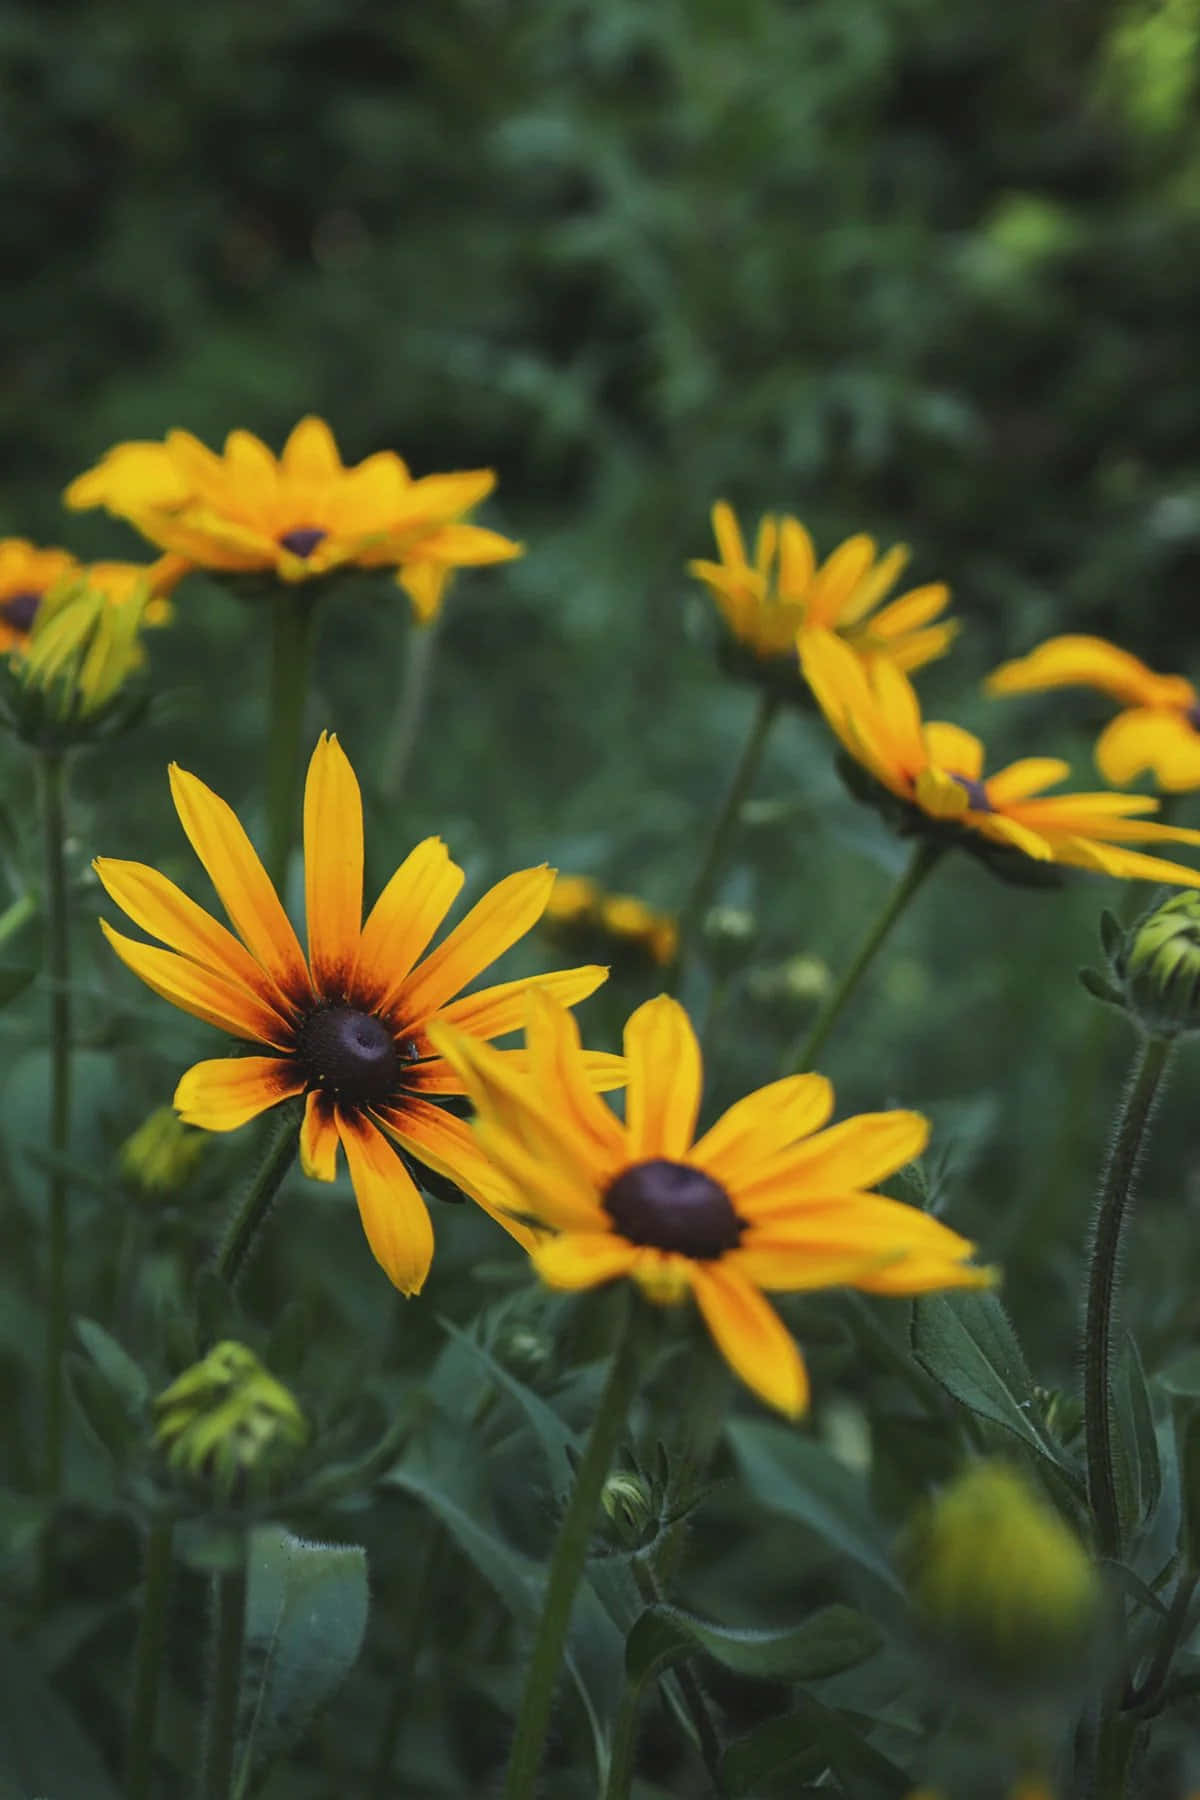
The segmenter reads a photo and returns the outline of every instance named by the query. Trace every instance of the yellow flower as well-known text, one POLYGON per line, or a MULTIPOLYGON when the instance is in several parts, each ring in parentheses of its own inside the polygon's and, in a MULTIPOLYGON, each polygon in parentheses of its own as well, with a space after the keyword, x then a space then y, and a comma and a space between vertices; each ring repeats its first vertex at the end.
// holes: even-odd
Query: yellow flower
POLYGON ((1135 657, 1098 637, 1066 634, 1047 641, 1025 657, 1001 665, 987 678, 986 687, 992 694, 1007 694, 1068 686, 1091 686, 1122 704, 1123 709, 1102 732, 1095 746, 1095 760, 1104 779, 1119 787, 1150 771, 1163 792, 1184 792, 1200 787, 1200 692, 1183 676, 1157 674, 1135 657))
POLYGON ((278 461, 258 438, 241 429, 231 432, 219 457, 186 431, 171 431, 163 443, 137 442, 118 445, 66 489, 65 502, 76 510, 100 506, 133 524, 148 540, 206 570, 267 573, 290 585, 323 576, 345 566, 398 568, 420 618, 432 617, 440 605, 448 571, 459 566, 503 561, 520 554, 520 545, 460 518, 492 489, 496 477, 488 469, 436 475, 414 481, 401 458, 383 451, 350 468, 343 465, 332 433, 322 420, 309 416, 294 428, 278 461))
POLYGON ((664 967, 673 963, 678 948, 678 927, 673 915, 653 909, 635 895, 606 893, 592 878, 559 874, 556 879, 543 916, 543 924, 565 941, 592 942, 615 957, 630 950, 664 967))
MULTIPOLYGON (((173 765, 169 776, 179 819, 239 935, 235 937, 154 868, 101 857, 94 866, 109 895, 138 926, 170 948, 147 946, 101 926, 119 956, 155 993, 236 1038, 265 1046, 269 1054, 224 1057, 196 1064, 179 1081, 174 1103, 186 1122, 213 1131, 233 1130, 289 1097, 306 1096, 299 1146, 303 1171, 319 1180, 334 1180, 339 1142, 344 1150, 370 1248, 395 1285, 408 1294, 420 1290, 431 1262, 434 1236, 425 1203, 385 1132, 408 1154, 458 1185, 522 1242, 529 1242, 465 1123, 431 1102, 464 1089, 453 1068, 431 1049, 429 1029, 437 1017, 481 1038, 496 1038, 521 1024, 526 987, 539 984, 573 1005, 601 984, 607 971, 591 966, 549 973, 451 998, 534 925, 550 890, 554 872, 540 867, 511 875, 491 889, 429 955, 420 960, 465 880, 438 838, 425 839, 405 858, 362 923, 363 821, 358 781, 337 739, 322 735, 309 765, 304 811, 308 959, 244 830, 228 805, 195 777, 173 765)), ((588 1069, 599 1085, 620 1085, 620 1059, 596 1054, 588 1069)))
POLYGON ((1045 795, 1040 791, 1063 780, 1070 772, 1066 762, 1046 757, 1023 758, 985 779, 981 741, 955 724, 922 721, 918 700, 904 673, 881 658, 868 667, 831 633, 809 633, 801 651, 804 673, 829 723, 851 757, 882 787, 904 803, 912 819, 934 835, 978 852, 993 848, 1037 863, 1075 866, 1122 878, 1142 878, 1200 887, 1200 872, 1122 846, 1142 842, 1200 843, 1200 832, 1161 825, 1138 816, 1159 810, 1153 798, 1109 793, 1045 795))
POLYGON ((775 1082, 735 1104, 703 1135, 695 1139, 702 1075, 699 1046, 685 1011, 666 995, 642 1005, 627 1022, 624 1041, 628 1085, 624 1124, 600 1101, 589 1082, 575 1022, 551 994, 530 994, 526 1029, 527 1071, 445 1023, 431 1027, 431 1040, 460 1075, 476 1110, 479 1141, 507 1186, 511 1208, 543 1229, 529 1249, 540 1276, 553 1288, 581 1289, 628 1275, 653 1302, 671 1305, 692 1294, 720 1351, 740 1377, 771 1405, 794 1417, 808 1405, 808 1377, 795 1343, 762 1293, 850 1285, 881 1294, 914 1294, 944 1287, 987 1285, 989 1273, 967 1265, 972 1245, 932 1217, 867 1190, 921 1152, 929 1132, 925 1118, 902 1111, 860 1116, 823 1131, 833 1107, 833 1088, 821 1075, 805 1074, 775 1082))
MULTIPOLYGON (((179 559, 164 557, 151 566, 117 562, 101 562, 83 566, 68 550, 40 547, 20 538, 0 539, 0 653, 22 648, 28 640, 43 599, 53 590, 67 583, 82 580, 114 601, 125 599, 143 582, 156 600, 169 593, 188 566, 179 559)), ((146 623, 160 622, 148 608, 146 623)))
POLYGON ((749 561, 735 514, 723 500, 714 505, 711 516, 721 561, 691 560, 688 570, 708 586, 732 634, 762 658, 794 655, 798 635, 819 627, 837 631, 861 655, 883 655, 902 669, 917 669, 945 652, 958 627, 953 621, 931 624, 949 603, 949 591, 944 583, 925 584, 881 605, 909 559, 908 547, 897 545, 877 559, 875 541, 862 533, 844 540, 819 567, 811 536, 794 517, 765 515, 759 524, 753 562, 749 561))
POLYGON ((56 727, 86 731, 110 705, 126 682, 146 661, 140 633, 152 600, 148 583, 143 579, 120 584, 126 590, 112 595, 92 583, 90 567, 80 568, 77 577, 57 584, 39 601, 30 636, 12 659, 19 682, 32 703, 29 718, 37 731, 51 720, 56 727))

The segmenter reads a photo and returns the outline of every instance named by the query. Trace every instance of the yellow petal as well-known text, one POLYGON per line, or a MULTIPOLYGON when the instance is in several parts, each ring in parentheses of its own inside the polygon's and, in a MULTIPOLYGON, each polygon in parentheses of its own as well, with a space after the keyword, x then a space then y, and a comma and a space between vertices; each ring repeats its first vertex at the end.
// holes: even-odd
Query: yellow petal
POLYGON ((1050 639, 1028 655, 999 666, 986 680, 986 688, 996 695, 1075 685, 1094 687, 1127 705, 1179 705, 1186 708, 1197 700, 1195 688, 1181 677, 1158 675, 1137 658, 1099 637, 1070 633, 1050 639))
POLYGON ((281 467, 289 482, 307 482, 314 485, 323 484, 342 473, 342 462, 330 427, 319 417, 308 415, 294 427, 283 449, 280 460, 281 467))
POLYGON ((563 1290, 578 1290, 602 1284, 630 1273, 638 1254, 638 1248, 616 1234, 570 1232, 541 1241, 530 1250, 531 1259, 541 1278, 551 1287, 563 1290))
POLYGON ((363 822, 360 789, 352 768, 336 737, 322 733, 309 764, 304 803, 304 847, 309 960, 317 990, 328 999, 348 996, 358 956, 362 920, 363 822))
POLYGON ((122 936, 101 919, 100 928, 117 955, 151 990, 186 1012, 237 1038, 265 1043, 285 1051, 291 1047, 293 1035, 290 1028, 283 1026, 278 1013, 241 987, 182 956, 122 936))
POLYGON ((930 760, 935 768, 977 781, 982 775, 984 763, 983 747, 978 737, 955 724, 941 721, 931 721, 923 727, 924 744, 930 760))
POLYGON ((976 816, 971 821, 972 828, 984 836, 1009 848, 1013 848, 1037 861, 1055 861, 1055 852, 1049 839, 1020 821, 1001 812, 976 816))
POLYGON ((299 1139, 299 1151, 302 1170, 311 1178, 331 1182, 335 1179, 339 1139, 336 1124, 334 1103, 329 1096, 315 1088, 308 1094, 299 1139))
POLYGON ((415 620, 419 626, 428 626, 438 615, 453 571, 451 566, 430 561, 409 563, 399 569, 395 579, 408 595, 411 602, 415 620))
POLYGON ((813 624, 831 628, 845 622, 851 622, 856 615, 852 602, 856 589, 874 563, 876 545, 866 534, 858 534, 841 543, 826 560, 813 579, 808 600, 808 615, 813 624))
POLYGON ((469 523, 456 522, 442 526, 428 535, 423 534, 403 549, 405 556, 419 565, 427 562, 447 568, 488 566, 514 559, 524 554, 524 545, 492 530, 469 523))
POLYGON ((469 1124, 446 1111, 414 1096, 396 1105, 373 1108, 374 1115, 410 1155, 459 1186, 527 1251, 541 1236, 519 1221, 516 1215, 525 1209, 521 1196, 483 1152, 469 1124))
POLYGON ((804 1363, 790 1333, 760 1292, 722 1262, 696 1263, 692 1280, 696 1301, 715 1343, 735 1373, 768 1404, 794 1419, 808 1408, 809 1388, 804 1363))
POLYGON ((1183 711, 1137 708, 1120 713, 1105 729, 1095 745, 1095 760, 1104 778, 1115 785, 1125 786, 1147 772, 1152 773, 1159 787, 1168 792, 1186 792, 1200 786, 1200 736, 1183 711))
POLYGON ((682 1159, 691 1147, 700 1102, 702 1077, 699 1045, 686 1013, 677 1001, 663 994, 639 1007, 625 1024, 624 1045, 627 1066, 626 1125, 630 1161, 652 1158, 682 1159))
POLYGON ((229 509, 234 520, 250 519, 259 524, 274 514, 280 490, 279 471, 275 458, 264 443, 252 433, 239 429, 229 432, 224 445, 225 486, 220 498, 226 505, 231 493, 236 496, 236 509, 229 509))
POLYGON ((745 565, 747 558, 743 539, 734 511, 726 501, 718 501, 712 508, 711 521, 721 560, 724 564, 735 567, 745 565))
POLYGON ((899 597, 874 615, 870 620, 869 629, 873 638, 895 639, 916 631, 938 615, 949 603, 950 595, 949 588, 943 583, 932 583, 913 589, 899 597))
POLYGON ((432 1226, 426 1205, 399 1157, 375 1125, 361 1115, 338 1105, 335 1110, 336 1126, 346 1157, 363 1227, 373 1254, 394 1285, 407 1296, 420 1291, 428 1274, 434 1247, 432 1226))
POLYGON ((550 995, 564 1007, 573 1005, 590 995, 607 979, 608 969, 600 965, 584 965, 576 968, 527 977, 467 994, 441 1008, 439 1016, 442 1020, 481 1039, 491 1039, 523 1027, 528 1013, 528 996, 535 991, 550 995))
POLYGON ((553 886, 554 871, 544 866, 514 873, 495 885, 389 997, 385 1004, 414 1031, 488 966, 529 931, 541 915, 553 886))
POLYGON ((363 927, 353 985, 356 996, 367 1009, 388 1012, 412 969, 450 909, 465 879, 462 869, 451 860, 443 840, 431 836, 417 845, 394 873, 371 910, 363 927))
POLYGON ((832 1113, 834 1098, 832 1084, 822 1075, 807 1073, 772 1082, 736 1103, 694 1144, 687 1160, 703 1168, 724 1185, 748 1175, 752 1167, 821 1128, 832 1113))
POLYGON ((958 820, 970 807, 970 798, 966 789, 953 775, 936 768, 924 768, 916 775, 915 796, 920 807, 933 818, 958 820))
POLYGON ((92 864, 102 885, 116 904, 142 929, 185 956, 212 969, 232 983, 243 987, 280 1014, 280 1030, 284 1029, 292 1012, 290 1004, 242 944, 164 875, 145 865, 108 858, 95 858, 92 864))
POLYGON ((200 780, 172 763, 170 770, 171 790, 181 823, 238 934, 285 996, 299 1006, 311 1000, 312 987, 300 945, 273 886, 233 810, 200 780))
POLYGON ((785 602, 805 603, 816 568, 816 556, 811 536, 802 523, 790 516, 785 516, 780 526, 778 587, 780 599, 785 602))
POLYGON ((1019 760, 989 777, 985 785, 988 798, 994 807, 1003 808, 1028 797, 1067 778, 1070 773, 1070 765, 1061 759, 1040 757, 1019 760))
POLYGON ((792 1185, 798 1204, 805 1194, 816 1195, 868 1188, 920 1155, 928 1143, 929 1121, 915 1112, 897 1110, 852 1117, 785 1151, 759 1169, 748 1183, 737 1185, 733 1195, 736 1210, 751 1222, 777 1207, 779 1194, 792 1185))
POLYGON ((881 653, 907 674, 912 674, 943 655, 957 636, 960 629, 959 621, 952 620, 896 639, 887 640, 881 653))
POLYGON ((531 1079, 546 1099, 558 1102, 561 1124, 578 1139, 581 1161, 602 1186, 628 1158, 625 1130, 608 1107, 600 1100, 588 1072, 581 1046, 578 1024, 558 996, 552 996, 540 987, 527 997, 526 1041, 531 1079))
POLYGON ((179 1080, 173 1104, 185 1122, 215 1132, 233 1131, 271 1107, 302 1092, 306 1081, 293 1060, 253 1056, 249 1057, 212 1059, 193 1066, 179 1080))

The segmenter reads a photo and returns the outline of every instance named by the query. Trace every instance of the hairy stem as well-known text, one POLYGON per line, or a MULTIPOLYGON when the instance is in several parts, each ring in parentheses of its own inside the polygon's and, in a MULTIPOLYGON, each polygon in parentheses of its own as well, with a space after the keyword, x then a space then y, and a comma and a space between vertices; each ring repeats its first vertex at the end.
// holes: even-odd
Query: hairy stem
POLYGON ((49 1149, 54 1160, 48 1179, 48 1287, 45 1359, 45 1412, 44 1489, 49 1500, 57 1497, 62 1483, 63 1363, 67 1324, 66 1284, 68 1179, 60 1164, 69 1146, 71 1105, 71 1051, 69 918, 65 858, 65 764, 61 751, 42 750, 37 760, 43 834, 46 928, 46 970, 49 989, 50 1071, 49 1149))
POLYGON ((263 1162, 246 1195, 232 1215, 216 1257, 215 1270, 230 1285, 235 1284, 281 1185, 292 1165, 298 1150, 299 1124, 294 1107, 289 1107, 263 1162))

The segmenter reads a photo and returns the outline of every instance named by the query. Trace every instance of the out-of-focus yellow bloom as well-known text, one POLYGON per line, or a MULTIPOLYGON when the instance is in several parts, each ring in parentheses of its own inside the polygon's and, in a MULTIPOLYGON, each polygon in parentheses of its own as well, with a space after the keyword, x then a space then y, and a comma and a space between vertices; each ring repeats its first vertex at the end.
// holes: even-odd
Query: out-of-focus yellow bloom
POLYGON ((311 415, 295 426, 278 460, 259 439, 243 429, 230 432, 220 457, 186 431, 171 431, 164 441, 119 444, 65 490, 66 503, 77 510, 100 506, 130 523, 150 541, 209 571, 271 574, 286 585, 304 582, 348 566, 397 568, 419 619, 430 620, 439 609, 449 572, 455 567, 504 561, 520 554, 521 545, 462 519, 496 484, 492 470, 475 470, 413 479, 402 459, 391 451, 374 454, 355 466, 344 466, 330 428, 311 415))
POLYGON ((732 634, 761 658, 794 657, 798 637, 815 627, 837 631, 862 656, 884 656, 901 668, 913 671, 944 653, 958 628, 954 621, 931 624, 949 603, 949 590, 944 583, 925 584, 882 604, 909 559, 909 548, 898 544, 878 558, 875 540, 861 533, 844 541, 819 565, 809 532, 795 517, 765 515, 759 525, 752 562, 731 506, 721 500, 711 512, 720 561, 692 560, 688 570, 708 587, 732 634))
POLYGON ((1200 871, 1124 848, 1127 843, 1162 842, 1200 844, 1200 832, 1164 825, 1139 816, 1158 811, 1158 802, 1148 797, 1107 793, 1044 795, 1041 790, 1062 780, 1071 772, 1065 761, 1043 757, 1025 758, 985 778, 983 745, 971 733, 952 723, 923 722, 916 694, 903 672, 882 657, 866 665, 834 633, 808 633, 800 652, 805 676, 835 734, 854 761, 909 809, 910 828, 975 851, 999 848, 1019 860, 1079 867, 1109 875, 1200 887, 1200 871))
POLYGON ((587 876, 559 875, 556 879, 542 921, 560 941, 591 942, 597 954, 603 949, 614 955, 633 951, 664 967, 674 962, 678 947, 678 927, 674 916, 655 909, 633 895, 608 893, 587 876))
POLYGON ((987 691, 1000 695, 1072 686, 1092 687, 1120 703, 1123 708, 1098 737, 1094 754, 1101 775, 1115 786, 1126 786, 1148 771, 1164 792, 1185 792, 1200 787, 1200 692, 1183 676, 1157 674, 1131 654, 1099 638, 1085 635, 1064 635, 1050 639, 1028 655, 999 666, 986 680, 987 691))
POLYGON ((295 1399, 246 1346, 229 1339, 218 1344, 201 1361, 185 1371, 154 1401, 155 1439, 173 1470, 206 1480, 226 1499, 242 1486, 265 1488, 284 1470, 309 1440, 309 1424, 295 1399))
POLYGON ((572 1015, 547 992, 528 996, 524 1068, 447 1023, 430 1025, 430 1040, 456 1071, 476 1109, 475 1132, 498 1174, 513 1213, 534 1227, 526 1247, 548 1286, 576 1291, 627 1276, 655 1304, 678 1304, 692 1295, 718 1348, 733 1369, 766 1403, 795 1418, 808 1406, 808 1375, 794 1339, 764 1297, 764 1290, 798 1292, 843 1285, 890 1295, 989 1285, 993 1275, 969 1264, 973 1246, 930 1215, 871 1191, 874 1184, 922 1152, 929 1124, 918 1114, 898 1111, 856 1117, 822 1131, 833 1109, 833 1087, 816 1073, 784 1078, 742 1099, 697 1139, 702 1076, 699 1044, 684 1009, 665 995, 646 1003, 629 1018, 623 1035, 628 1084, 623 1123, 602 1103, 591 1084, 572 1015))
POLYGON ((20 655, 16 673, 27 695, 40 697, 50 717, 62 727, 97 718, 146 659, 140 635, 152 597, 147 581, 131 582, 122 597, 112 597, 100 587, 92 585, 87 569, 77 578, 48 592, 38 607, 31 634, 20 655))
POLYGON ((120 1147, 118 1161, 122 1174, 137 1188, 147 1195, 167 1194, 184 1185, 211 1141, 206 1133, 184 1123, 172 1107, 163 1105, 151 1113, 120 1147))
POLYGON ((0 653, 25 647, 43 601, 56 588, 83 580, 116 602, 127 598, 144 584, 149 590, 152 602, 147 606, 145 623, 162 623, 170 612, 165 598, 189 566, 178 557, 163 557, 151 565, 106 561, 84 565, 64 549, 39 547, 21 538, 0 539, 0 653))

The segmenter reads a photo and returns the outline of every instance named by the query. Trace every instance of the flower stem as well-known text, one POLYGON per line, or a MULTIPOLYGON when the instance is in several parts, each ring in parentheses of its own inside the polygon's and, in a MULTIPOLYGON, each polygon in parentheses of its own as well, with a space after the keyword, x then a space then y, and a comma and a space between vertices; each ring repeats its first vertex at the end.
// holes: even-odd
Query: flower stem
POLYGON ((1100 1555, 1113 1558, 1120 1556, 1121 1528, 1116 1492, 1111 1435, 1113 1320, 1122 1235, 1146 1133, 1172 1047, 1172 1039, 1150 1035, 1140 1046, 1111 1142, 1095 1216, 1090 1251, 1084 1342, 1084 1413, 1088 1496, 1095 1523, 1100 1555))
POLYGON ((70 1068, 69 920, 65 858, 65 766, 62 751, 42 750, 37 759, 44 846, 45 897, 51 1067, 49 1149, 55 1161, 48 1178, 48 1237, 49 1271, 47 1314, 44 1485, 46 1494, 52 1501, 60 1492, 62 1468, 63 1362, 67 1324, 66 1272, 68 1180, 59 1163, 68 1150, 71 1111, 70 1068))
MULTIPOLYGON (((603 1800, 629 1800, 634 1770, 639 1705, 644 1686, 627 1675, 624 1689, 613 1731, 608 1775, 603 1800)), ((719 1776, 721 1749, 701 1684, 687 1663, 680 1663, 673 1672, 694 1727, 703 1760, 716 1793, 722 1791, 719 1776)), ((665 1597, 652 1565, 644 1555, 631 1558, 631 1568, 643 1603, 648 1607, 665 1604, 665 1597)))
POLYGON ((173 1526, 169 1520, 157 1520, 150 1525, 146 1546, 144 1597, 136 1647, 132 1709, 127 1747, 125 1792, 128 1800, 146 1800, 150 1790, 160 1673, 166 1638, 167 1605, 170 1581, 173 1526))
POLYGON ((428 624, 410 623, 406 636, 403 668, 399 684, 399 695, 388 730, 380 760, 379 787, 382 799, 394 806, 401 795, 408 770, 420 737, 435 659, 441 616, 440 611, 428 624))
POLYGON ((941 847, 924 840, 916 846, 906 869, 868 933, 845 975, 817 1017, 806 1038, 795 1046, 785 1059, 783 1073, 809 1071, 866 970, 910 900, 942 855, 941 847))
POLYGON ((628 1295, 617 1328, 616 1345, 609 1373, 577 1472, 573 1491, 561 1523, 550 1564, 544 1605, 528 1670, 504 1791, 504 1800, 532 1800, 575 1593, 584 1567, 589 1541, 603 1486, 625 1422, 642 1354, 641 1304, 631 1310, 628 1295))
POLYGON ((287 1113, 247 1193, 232 1215, 216 1257, 215 1267, 218 1275, 231 1286, 236 1283, 255 1239, 269 1212, 279 1188, 291 1167, 298 1150, 298 1124, 293 1107, 287 1107, 287 1113))
POLYGON ((214 1579, 213 1651, 205 1729, 201 1784, 201 1800, 230 1800, 244 1640, 246 1596, 245 1565, 224 1573, 214 1579))
POLYGON ((267 809, 268 839, 267 870, 278 891, 283 892, 291 847, 294 840, 300 783, 300 738, 315 639, 316 602, 314 596, 300 589, 276 595, 271 602, 273 613, 269 705, 269 735, 267 755, 267 809))
POLYGON ((765 689, 760 696, 748 736, 723 796, 712 826, 701 863, 679 915, 679 934, 676 970, 680 969, 687 949, 701 923, 741 809, 760 762, 769 732, 781 705, 780 697, 765 689))

